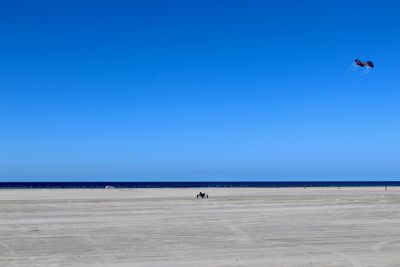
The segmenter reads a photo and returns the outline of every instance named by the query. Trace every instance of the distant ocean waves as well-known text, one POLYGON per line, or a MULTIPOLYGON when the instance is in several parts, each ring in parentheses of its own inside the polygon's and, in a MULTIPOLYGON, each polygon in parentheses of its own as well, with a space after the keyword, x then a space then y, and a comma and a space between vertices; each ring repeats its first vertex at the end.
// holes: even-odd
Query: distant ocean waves
POLYGON ((78 188, 185 188, 208 187, 264 187, 268 188, 291 187, 361 187, 384 186, 400 186, 400 181, 304 181, 288 182, 290 181, 277 182, 263 181, 265 182, 256 181, 258 182, 253 181, 217 182, 212 182, 0 182, 0 188, 78 188))

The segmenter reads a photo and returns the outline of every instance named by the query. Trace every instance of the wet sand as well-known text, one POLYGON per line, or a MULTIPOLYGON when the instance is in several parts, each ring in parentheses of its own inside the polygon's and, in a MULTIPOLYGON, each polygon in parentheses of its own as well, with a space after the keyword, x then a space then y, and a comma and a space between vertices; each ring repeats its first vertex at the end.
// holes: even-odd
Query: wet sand
POLYGON ((89 266, 113 266, 117 267, 138 266, 279 266, 287 267, 314 266, 344 267, 359 266, 393 267, 400 265, 400 188, 389 188, 387 192, 382 188, 294 188, 290 189, 234 188, 214 188, 210 189, 66 189, 0 190, 0 266, 89 266), (201 190, 210 194, 210 199, 196 199, 195 195, 201 190))

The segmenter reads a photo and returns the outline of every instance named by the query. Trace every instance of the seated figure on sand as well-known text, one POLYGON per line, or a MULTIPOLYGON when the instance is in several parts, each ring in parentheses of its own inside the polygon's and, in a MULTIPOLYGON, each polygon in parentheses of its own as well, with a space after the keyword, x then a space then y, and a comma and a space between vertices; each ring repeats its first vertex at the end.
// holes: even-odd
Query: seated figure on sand
POLYGON ((198 194, 197 193, 197 198, 201 197, 202 198, 206 198, 204 197, 208 198, 208 194, 201 192, 198 194))

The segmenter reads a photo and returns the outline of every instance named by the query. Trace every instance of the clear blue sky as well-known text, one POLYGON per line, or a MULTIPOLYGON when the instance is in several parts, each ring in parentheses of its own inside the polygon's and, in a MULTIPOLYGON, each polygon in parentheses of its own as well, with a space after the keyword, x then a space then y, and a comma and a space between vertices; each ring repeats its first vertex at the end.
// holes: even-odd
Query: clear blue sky
POLYGON ((33 1, 3 0, 0 4, 0 181, 97 180, 142 180, 400 180, 400 25, 398 1, 166 1, 33 1), (376 68, 364 76, 360 70, 346 72, 355 58, 374 60, 376 68))

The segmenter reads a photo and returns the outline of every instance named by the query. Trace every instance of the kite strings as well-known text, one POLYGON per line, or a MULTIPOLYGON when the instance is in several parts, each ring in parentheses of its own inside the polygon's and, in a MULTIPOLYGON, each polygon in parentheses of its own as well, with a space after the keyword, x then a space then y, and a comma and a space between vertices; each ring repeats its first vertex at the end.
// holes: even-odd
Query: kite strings
POLYGON ((338 106, 337 104, 340 99, 346 98, 350 91, 362 81, 366 76, 370 70, 364 70, 358 78, 350 83, 344 86, 340 86, 340 82, 344 79, 347 74, 351 78, 355 76, 351 73, 359 69, 353 64, 343 73, 342 73, 335 79, 330 82, 320 90, 320 94, 314 97, 314 105, 305 109, 298 111, 292 118, 296 121, 296 125, 292 127, 288 137, 285 138, 287 142, 297 137, 299 129, 304 128, 307 122, 309 122, 311 117, 322 110, 322 108, 328 108, 328 111, 334 110, 338 106), (328 102, 325 100, 333 99, 337 100, 328 102), (296 120, 296 119, 300 114, 301 118, 296 120), (330 90, 335 87, 334 91, 330 90))

